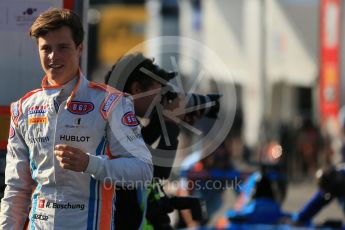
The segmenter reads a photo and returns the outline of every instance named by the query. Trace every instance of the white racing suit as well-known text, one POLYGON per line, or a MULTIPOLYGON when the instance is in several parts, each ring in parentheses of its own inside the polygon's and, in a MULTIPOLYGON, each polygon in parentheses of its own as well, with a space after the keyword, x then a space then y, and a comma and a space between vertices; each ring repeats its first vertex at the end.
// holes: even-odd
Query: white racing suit
POLYGON ((47 86, 46 76, 42 82, 42 88, 31 92, 27 94, 17 102, 11 105, 11 121, 9 138, 5 181, 7 186, 1 204, 0 229, 23 229, 25 222, 29 219, 28 229, 71 229, 76 230, 113 229, 112 219, 114 210, 115 184, 119 184, 131 186, 142 186, 151 181, 152 177, 152 167, 151 156, 142 138, 139 124, 135 117, 132 102, 130 97, 110 87, 100 84, 89 82, 80 74, 77 83, 68 99, 62 102, 60 106, 56 105, 56 97, 60 92, 59 87, 47 86), (66 144, 80 149, 89 155, 89 163, 85 172, 75 172, 61 167, 53 152, 54 146, 58 144, 66 144))

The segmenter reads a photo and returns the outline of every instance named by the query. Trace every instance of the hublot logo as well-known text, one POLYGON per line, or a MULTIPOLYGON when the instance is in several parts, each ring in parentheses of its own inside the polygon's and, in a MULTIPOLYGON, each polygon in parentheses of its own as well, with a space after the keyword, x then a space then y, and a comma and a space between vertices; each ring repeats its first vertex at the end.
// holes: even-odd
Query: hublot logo
POLYGON ((60 141, 64 141, 79 142, 89 142, 90 137, 88 136, 81 136, 65 135, 60 135, 60 141))

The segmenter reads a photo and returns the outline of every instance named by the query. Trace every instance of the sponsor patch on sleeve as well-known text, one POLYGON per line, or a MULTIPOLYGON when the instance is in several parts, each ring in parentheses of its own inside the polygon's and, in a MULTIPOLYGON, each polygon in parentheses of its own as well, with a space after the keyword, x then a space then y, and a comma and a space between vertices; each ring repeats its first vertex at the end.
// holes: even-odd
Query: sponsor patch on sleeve
POLYGON ((111 111, 112 111, 113 106, 114 107, 121 97, 116 93, 112 93, 108 95, 102 104, 100 108, 100 111, 103 117, 104 118, 106 119, 111 111))
POLYGON ((20 104, 19 102, 15 102, 11 104, 11 108, 10 111, 12 120, 15 126, 17 126, 20 118, 21 116, 20 104))
POLYGON ((15 131, 13 127, 11 126, 10 125, 9 134, 9 139, 12 139, 15 135, 15 131))
POLYGON ((75 101, 71 101, 68 105, 67 107, 68 111, 74 114, 82 115, 86 114, 90 112, 94 109, 94 104, 90 102, 75 101))
POLYGON ((13 117, 14 118, 18 117, 19 115, 19 103, 17 102, 12 104, 11 105, 11 114, 13 117))
POLYGON ((122 118, 122 122, 124 125, 132 127, 135 126, 139 125, 139 122, 136 117, 134 113, 135 112, 130 111, 130 112, 125 113, 122 118))
POLYGON ((102 108, 103 113, 104 112, 108 112, 115 101, 117 97, 117 95, 115 94, 110 94, 108 98, 106 100, 102 108))

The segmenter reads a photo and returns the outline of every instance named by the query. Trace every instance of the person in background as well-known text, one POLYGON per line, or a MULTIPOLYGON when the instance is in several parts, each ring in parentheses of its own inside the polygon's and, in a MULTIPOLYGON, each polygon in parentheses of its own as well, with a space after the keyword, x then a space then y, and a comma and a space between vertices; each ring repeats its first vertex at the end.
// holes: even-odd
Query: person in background
POLYGON ((334 199, 338 199, 340 205, 345 215, 345 164, 340 164, 335 166, 329 167, 325 169, 319 169, 316 174, 318 181, 318 190, 307 203, 293 218, 295 225, 307 225, 311 224, 312 219, 325 207, 334 199))
POLYGON ((341 146, 340 149, 341 162, 344 163, 345 163, 345 106, 343 106, 340 110, 339 114, 339 118, 340 136, 339 134, 340 142, 341 143, 340 146, 341 146))
POLYGON ((134 101, 134 108, 138 117, 148 120, 148 124, 142 124, 142 133, 145 143, 150 146, 159 139, 159 142, 156 148, 150 148, 152 154, 154 159, 162 158, 167 161, 154 164, 154 177, 158 177, 165 180, 169 177, 178 144, 177 138, 180 131, 178 124, 183 120, 190 123, 196 119, 197 115, 193 116, 183 114, 183 108, 182 103, 184 99, 183 96, 178 96, 171 101, 161 95, 165 92, 167 82, 175 77, 176 73, 172 72, 168 72, 155 64, 153 59, 148 58, 139 53, 133 53, 123 57, 115 63, 105 78, 106 84, 122 89, 133 97, 134 101), (179 108, 182 115, 177 116, 175 120, 171 119, 166 115, 165 111, 173 111, 179 108), (162 151, 160 150, 173 150, 171 151, 162 151), (166 167, 161 167, 163 163, 166 167))
POLYGON ((136 119, 131 99, 128 95, 106 85, 89 82, 81 72, 79 62, 83 49, 83 28, 78 15, 69 10, 53 8, 41 13, 30 28, 30 35, 36 40, 42 68, 46 74, 42 81, 42 87, 28 93, 18 101, 11 105, 11 121, 7 151, 6 180, 6 189, 1 204, 0 229, 22 229, 27 219, 29 219, 29 229, 112 229, 115 195, 115 185, 123 185, 142 186, 152 179, 152 166, 151 155, 140 135, 140 126, 136 119), (137 132, 137 137, 129 142, 127 138, 137 132))
MULTIPOLYGON (((159 179, 165 179, 169 178, 172 166, 175 158, 178 145, 178 137, 180 130, 178 123, 184 121, 191 124, 199 114, 185 115, 182 111, 180 116, 175 119, 168 118, 163 111, 173 111, 182 107, 181 103, 183 100, 183 96, 178 96, 172 100, 162 97, 163 91, 168 81, 175 77, 175 73, 166 71, 155 64, 153 60, 146 57, 139 53, 132 53, 124 56, 114 64, 105 78, 105 83, 118 88, 123 89, 123 91, 132 95, 134 99, 134 107, 137 116, 148 120, 148 124, 142 124, 142 136, 150 151, 153 157, 154 170, 154 178, 159 179), (153 149, 152 144, 158 140, 157 146, 153 149)), ((162 212, 157 216, 151 217, 150 212, 152 207, 149 202, 147 210, 143 207, 147 197, 143 196, 146 192, 139 189, 117 188, 117 196, 121 198, 116 201, 116 208, 115 219, 120 220, 115 223, 117 229, 139 229, 145 218, 144 212, 147 212, 146 217, 155 229, 162 229, 169 228, 170 224, 170 220, 167 213, 162 212)))
POLYGON ((299 169, 302 177, 313 177, 318 167, 320 155, 320 150, 323 146, 323 141, 319 130, 310 117, 303 117, 301 127, 297 130, 296 139, 296 153, 297 157, 296 164, 299 164, 299 169))

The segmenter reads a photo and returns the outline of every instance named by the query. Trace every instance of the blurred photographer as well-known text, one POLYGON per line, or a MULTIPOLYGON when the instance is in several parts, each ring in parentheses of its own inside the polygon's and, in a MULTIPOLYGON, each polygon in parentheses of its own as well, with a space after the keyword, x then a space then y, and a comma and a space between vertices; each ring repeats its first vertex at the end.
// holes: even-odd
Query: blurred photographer
MULTIPOLYGON (((178 124, 183 123, 193 124, 201 115, 201 111, 185 114, 185 95, 178 95, 172 98, 164 96, 168 89, 166 86, 169 80, 175 77, 175 73, 165 71, 154 64, 152 60, 145 57, 140 53, 134 53, 122 57, 112 68, 108 73, 105 79, 105 83, 111 86, 115 86, 123 91, 132 95, 134 102, 135 114, 140 117, 142 122, 142 135, 145 142, 148 146, 152 155, 154 166, 154 178, 165 179, 169 177, 176 154, 176 150, 178 145, 178 137, 180 130, 178 124), (150 148, 151 145, 158 140, 157 148, 150 148)), ((143 225, 143 218, 145 198, 146 191, 132 190, 124 188, 117 188, 117 196, 122 198, 116 199, 116 211, 115 215, 116 223, 116 229, 140 229, 143 225)), ((170 225, 170 220, 167 214, 163 212, 154 218, 150 214, 150 203, 149 201, 146 217, 153 226, 157 229, 168 229, 170 225)), ((128 137, 128 141, 134 140, 137 136, 134 132, 133 136, 128 137)))

